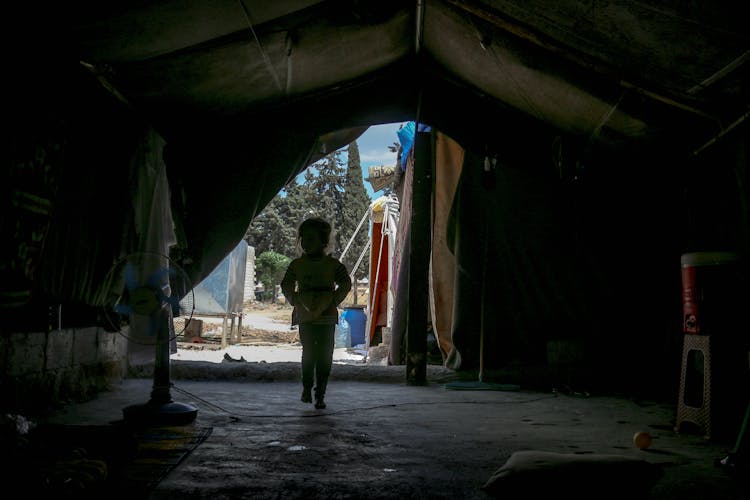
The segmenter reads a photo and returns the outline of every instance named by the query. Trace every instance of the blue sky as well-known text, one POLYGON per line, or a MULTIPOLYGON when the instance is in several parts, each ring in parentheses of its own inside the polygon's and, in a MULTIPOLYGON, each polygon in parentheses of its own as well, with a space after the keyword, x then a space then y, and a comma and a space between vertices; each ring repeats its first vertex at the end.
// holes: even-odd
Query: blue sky
MULTIPOLYGON (((396 163, 396 153, 389 151, 388 146, 398 141, 397 132, 402 123, 397 123, 370 126, 356 141, 359 148, 361 165, 364 185, 370 198, 375 199, 383 193, 381 192, 373 193, 372 186, 365 179, 368 175, 368 169, 370 166, 383 165, 391 165, 396 163)), ((298 178, 298 182, 302 182, 304 178, 304 171, 298 178)), ((346 149, 348 145, 343 148, 344 154, 342 158, 346 162, 346 149)))
MULTIPOLYGON (((357 139, 357 143, 360 153, 360 159, 363 175, 363 179, 368 176, 368 167, 378 165, 390 165, 395 164, 397 159, 396 154, 388 150, 388 146, 398 141, 397 132, 402 123, 394 123, 392 124, 376 125, 371 127, 361 136, 357 139)), ((365 187, 371 199, 380 196, 381 192, 373 193, 372 187, 369 182, 364 181, 365 187)))

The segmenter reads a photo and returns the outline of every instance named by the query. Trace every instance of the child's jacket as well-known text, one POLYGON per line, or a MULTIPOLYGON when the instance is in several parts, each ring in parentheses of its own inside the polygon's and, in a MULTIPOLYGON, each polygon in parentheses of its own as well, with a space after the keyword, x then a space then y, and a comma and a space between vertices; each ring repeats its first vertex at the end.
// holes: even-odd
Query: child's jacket
POLYGON ((325 324, 336 324, 338 320, 337 306, 341 303, 352 288, 351 280, 345 267, 342 263, 333 257, 327 256, 315 257, 303 256, 291 261, 281 282, 282 293, 294 307, 292 314, 292 326, 302 323, 325 324))

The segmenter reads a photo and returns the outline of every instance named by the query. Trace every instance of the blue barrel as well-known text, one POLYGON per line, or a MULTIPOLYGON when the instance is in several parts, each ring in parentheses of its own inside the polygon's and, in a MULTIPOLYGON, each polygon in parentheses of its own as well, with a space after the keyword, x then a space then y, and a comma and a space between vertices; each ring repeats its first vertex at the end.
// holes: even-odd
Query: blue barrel
POLYGON ((353 305, 345 307, 342 317, 349 323, 350 329, 351 345, 354 346, 361 344, 365 344, 365 336, 366 316, 364 312, 364 306, 353 305))

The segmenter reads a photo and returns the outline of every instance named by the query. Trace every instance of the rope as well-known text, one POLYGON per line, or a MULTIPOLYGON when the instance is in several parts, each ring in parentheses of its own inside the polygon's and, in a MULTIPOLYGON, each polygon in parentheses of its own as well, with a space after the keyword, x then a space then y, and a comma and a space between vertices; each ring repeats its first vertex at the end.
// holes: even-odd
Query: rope
POLYGON ((355 265, 354 265, 350 274, 350 279, 354 280, 354 277, 355 273, 364 257, 365 254, 370 247, 372 243, 368 240, 361 253, 355 265))
MULTIPOLYGON (((339 258, 341 261, 344 258, 365 221, 371 215, 372 210, 376 203, 380 203, 384 207, 383 222, 381 229, 381 235, 387 235, 393 239, 395 239, 398 217, 400 205, 397 198, 393 195, 387 195, 376 200, 370 204, 339 258)), ((369 348, 370 337, 369 332, 372 322, 372 311, 374 304, 374 294, 368 298, 368 313, 366 323, 366 348, 369 348)), ((350 271, 350 279, 354 280, 355 274, 368 250, 371 249, 371 239, 368 240, 356 262, 350 271)), ((377 291, 381 261, 382 257, 383 245, 381 244, 379 249, 375 281, 375 285, 372 290, 377 291)))
POLYGON ((343 260, 344 257, 348 251, 350 247, 361 227, 368 216, 371 213, 372 205, 371 203, 363 216, 358 225, 347 244, 339 258, 339 260, 343 260))
POLYGON ((249 12, 243 1, 244 0, 238 0, 245 16, 246 21, 259 49, 264 62, 266 65, 269 72, 273 78, 279 90, 283 90, 283 88, 276 72, 254 29, 249 12))

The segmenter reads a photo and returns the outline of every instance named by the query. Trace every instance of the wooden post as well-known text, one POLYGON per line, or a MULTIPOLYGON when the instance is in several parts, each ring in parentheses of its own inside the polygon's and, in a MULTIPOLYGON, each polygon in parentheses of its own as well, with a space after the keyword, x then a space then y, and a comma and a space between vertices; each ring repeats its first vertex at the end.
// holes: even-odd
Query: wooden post
POLYGON ((228 323, 226 314, 223 315, 223 320, 221 338, 221 348, 223 349, 227 347, 228 345, 227 327, 227 323, 228 323))
POLYGON ((414 148, 412 204, 412 214, 409 253, 408 251, 409 273, 406 348, 406 382, 410 385, 426 385, 427 337, 428 300, 428 278, 431 243, 431 231, 430 227, 432 183, 432 134, 428 132, 421 132, 417 130, 415 134, 414 148))

